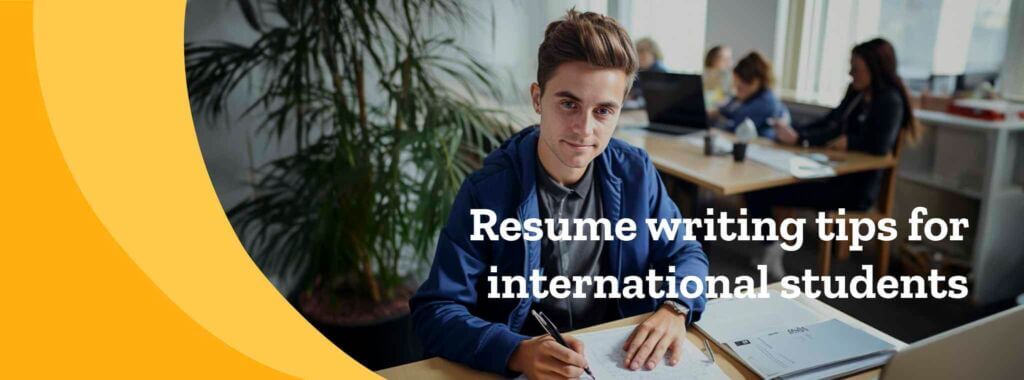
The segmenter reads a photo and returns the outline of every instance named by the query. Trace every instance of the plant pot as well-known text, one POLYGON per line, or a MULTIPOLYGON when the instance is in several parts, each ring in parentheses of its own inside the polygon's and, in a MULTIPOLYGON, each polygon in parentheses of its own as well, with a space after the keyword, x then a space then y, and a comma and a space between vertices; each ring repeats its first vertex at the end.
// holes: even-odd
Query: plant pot
POLYGON ((412 330, 411 316, 408 309, 408 300, 412 293, 410 289, 401 289, 395 297, 382 303, 374 303, 362 297, 348 296, 339 296, 331 298, 332 304, 326 307, 321 301, 325 299, 317 290, 301 294, 295 302, 295 306, 306 319, 322 334, 344 352, 366 367, 374 371, 423 359, 422 347, 412 330))

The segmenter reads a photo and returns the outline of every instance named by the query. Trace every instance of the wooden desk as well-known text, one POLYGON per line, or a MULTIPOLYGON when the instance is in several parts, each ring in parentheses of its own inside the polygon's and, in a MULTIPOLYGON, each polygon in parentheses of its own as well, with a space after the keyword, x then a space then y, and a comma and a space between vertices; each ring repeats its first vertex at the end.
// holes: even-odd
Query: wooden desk
MULTIPOLYGON (((500 379, 501 377, 493 374, 481 372, 441 358, 432 358, 378 371, 377 373, 387 379, 411 379, 422 380, 445 379, 500 379)), ((865 331, 894 345, 898 349, 905 347, 905 343, 865 324, 818 300, 802 296, 794 300, 827 317, 838 319, 854 327, 865 331)), ((756 375, 719 347, 713 344, 716 362, 726 375, 734 379, 759 379, 756 375)), ((596 331, 641 323, 648 314, 643 314, 575 331, 572 334, 596 331)), ((693 327, 687 331, 687 338, 699 348, 703 347, 703 335, 693 327)), ((881 369, 874 369, 849 377, 851 379, 871 379, 878 378, 881 369)), ((780 289, 780 285, 776 283, 768 287, 774 289, 780 289)), ((714 307, 713 299, 708 306, 714 307)))
MULTIPOLYGON (((797 183, 801 180, 771 167, 749 159, 738 163, 734 162, 731 155, 717 156, 704 156, 703 147, 694 145, 679 137, 647 132, 635 127, 647 124, 645 111, 628 111, 623 113, 615 137, 646 150, 657 169, 675 177, 711 190, 721 195, 730 195, 797 183)), ((890 156, 876 156, 864 153, 831 151, 819 148, 806 148, 780 145, 766 139, 758 139, 755 143, 794 152, 809 153, 824 153, 837 163, 834 168, 838 175, 894 167, 897 161, 890 156)), ((732 135, 723 131, 714 131, 724 138, 731 139, 732 135)))

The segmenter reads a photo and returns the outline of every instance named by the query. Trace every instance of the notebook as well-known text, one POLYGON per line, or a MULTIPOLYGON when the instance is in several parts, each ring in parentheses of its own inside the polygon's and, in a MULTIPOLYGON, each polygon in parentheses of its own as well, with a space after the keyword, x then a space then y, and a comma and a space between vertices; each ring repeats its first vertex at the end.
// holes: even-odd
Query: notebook
POLYGON ((755 373, 765 379, 816 379, 840 377, 883 365, 895 352, 894 346, 862 330, 853 327, 839 320, 826 318, 796 301, 782 298, 777 291, 771 289, 769 298, 751 299, 722 299, 709 303, 707 309, 695 326, 755 373))

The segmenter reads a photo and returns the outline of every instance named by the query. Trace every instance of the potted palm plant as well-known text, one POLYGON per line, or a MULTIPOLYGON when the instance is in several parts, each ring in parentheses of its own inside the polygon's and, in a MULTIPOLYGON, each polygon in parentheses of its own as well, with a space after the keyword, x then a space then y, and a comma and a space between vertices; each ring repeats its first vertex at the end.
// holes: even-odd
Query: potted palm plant
POLYGON ((460 26, 475 17, 462 9, 456 0, 392 1, 238 0, 237 4, 259 37, 249 45, 213 41, 185 45, 189 94, 194 112, 214 117, 226 113, 228 96, 246 84, 260 96, 247 110, 264 110, 267 116, 254 128, 279 140, 287 135, 298 143, 295 151, 260 167, 253 185, 255 195, 228 210, 228 216, 255 261, 265 273, 304 277, 297 293, 289 298, 306 318, 346 352, 373 369, 416 359, 415 342, 410 333, 407 303, 413 289, 403 267, 427 261, 453 199, 465 175, 478 165, 487 151, 511 131, 501 111, 481 106, 482 99, 500 99, 490 72, 448 36, 428 33, 427 21, 460 26))

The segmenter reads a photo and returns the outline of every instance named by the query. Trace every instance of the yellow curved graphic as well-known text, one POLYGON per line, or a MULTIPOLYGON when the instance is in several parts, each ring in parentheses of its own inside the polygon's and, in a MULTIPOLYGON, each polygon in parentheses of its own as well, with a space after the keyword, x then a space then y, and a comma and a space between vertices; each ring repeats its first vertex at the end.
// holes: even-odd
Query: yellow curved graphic
POLYGON ((8 259, 3 280, 5 307, 4 370, 31 376, 81 377, 85 375, 150 377, 322 377, 345 378, 375 376, 328 342, 283 299, 248 257, 226 219, 205 169, 194 130, 186 90, 183 52, 185 1, 46 2, 0 2, 0 29, 3 41, 3 132, 1 155, 8 178, 3 187, 3 251, 8 259))

